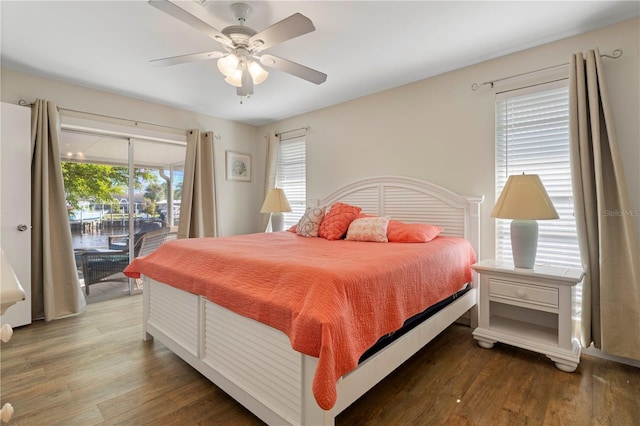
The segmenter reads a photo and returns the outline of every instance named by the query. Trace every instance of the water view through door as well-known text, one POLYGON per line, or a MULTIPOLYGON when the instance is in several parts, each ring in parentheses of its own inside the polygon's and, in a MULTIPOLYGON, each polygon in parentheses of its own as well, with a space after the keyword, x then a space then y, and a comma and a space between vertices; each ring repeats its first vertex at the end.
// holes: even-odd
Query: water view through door
POLYGON ((122 272, 134 257, 147 254, 152 244, 145 244, 153 239, 156 248, 160 237, 163 241, 175 235, 178 223, 185 147, 174 144, 164 144, 150 141, 85 134, 62 132, 60 151, 77 269, 83 291, 89 303, 138 292, 142 290, 140 280, 127 279, 122 272))

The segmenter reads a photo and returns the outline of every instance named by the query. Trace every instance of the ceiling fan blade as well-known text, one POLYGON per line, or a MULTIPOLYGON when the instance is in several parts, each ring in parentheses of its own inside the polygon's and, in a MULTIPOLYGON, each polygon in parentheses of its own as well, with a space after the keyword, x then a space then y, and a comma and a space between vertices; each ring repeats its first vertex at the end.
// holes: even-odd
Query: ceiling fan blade
POLYGON ((327 75, 318 71, 297 63, 295 63, 279 57, 265 54, 260 57, 260 60, 262 64, 268 67, 280 70, 316 84, 320 84, 326 81, 327 75))
POLYGON ((254 52, 260 52, 283 42, 316 30, 311 20, 300 13, 296 13, 283 20, 276 23, 251 37, 248 41, 254 52))
POLYGON ((180 6, 168 0, 150 0, 148 3, 152 6, 166 13, 200 31, 209 37, 222 44, 228 46, 232 46, 232 41, 225 35, 207 23, 195 14, 199 14, 194 10, 190 2, 182 2, 185 6, 180 6), (183 7, 187 7, 193 10, 188 11, 183 7))
POLYGON ((161 66, 167 66, 191 62, 204 60, 215 59, 224 56, 224 52, 216 51, 212 51, 210 52, 205 52, 190 54, 158 59, 153 60, 149 61, 154 65, 161 66))

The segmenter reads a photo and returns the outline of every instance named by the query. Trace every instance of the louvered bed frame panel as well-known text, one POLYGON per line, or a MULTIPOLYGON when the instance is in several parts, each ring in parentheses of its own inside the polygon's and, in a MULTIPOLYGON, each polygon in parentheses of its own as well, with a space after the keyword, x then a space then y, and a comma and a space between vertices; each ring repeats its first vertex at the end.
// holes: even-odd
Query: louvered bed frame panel
MULTIPOLYGON (((476 321, 477 290, 474 288, 401 338, 370 357, 355 370, 342 377, 337 383, 338 401, 330 411, 324 411, 317 406, 311 388, 318 359, 292 350, 288 337, 278 330, 236 314, 205 299, 145 277, 143 328, 144 340, 156 338, 193 367, 268 424, 277 425, 332 425, 337 415, 395 369, 466 312, 471 312, 472 327, 476 321)), ((410 178, 390 176, 365 179, 346 185, 318 202, 321 206, 341 201, 362 207, 365 213, 388 216, 396 220, 436 224, 445 228, 444 235, 462 236, 470 240, 479 256, 479 207, 483 197, 461 196, 434 184, 410 178)))
POLYGON ((428 223, 441 226, 445 229, 441 235, 463 237, 469 240, 479 254, 479 206, 484 198, 480 196, 468 196, 460 195, 435 184, 407 177, 383 176, 360 180, 344 186, 317 202, 321 206, 328 206, 337 201, 341 201, 361 207, 364 213, 382 216, 387 216, 392 219, 414 223, 428 223))

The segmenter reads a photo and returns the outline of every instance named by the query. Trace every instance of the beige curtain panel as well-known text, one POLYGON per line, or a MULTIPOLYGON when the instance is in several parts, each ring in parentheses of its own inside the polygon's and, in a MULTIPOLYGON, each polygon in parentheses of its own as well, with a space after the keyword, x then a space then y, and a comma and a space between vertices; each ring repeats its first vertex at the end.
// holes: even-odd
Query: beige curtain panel
POLYGON ((183 185, 178 232, 178 238, 217 237, 216 216, 216 196, 215 192, 213 132, 207 132, 201 134, 199 130, 188 130, 187 135, 187 144, 183 185))
POLYGON ((573 54, 570 63, 570 103, 571 163, 575 211, 582 262, 586 274, 583 284, 582 321, 583 345, 587 346, 592 342, 605 353, 640 360, 640 272, 640 249, 631 208, 610 105, 605 84, 604 69, 598 49, 587 51, 586 57, 581 53, 573 54))
MULTIPOLYGON (((278 157, 280 140, 279 136, 275 134, 271 134, 267 139, 267 153, 266 158, 267 162, 265 170, 266 170, 264 193, 262 200, 264 200, 269 192, 269 190, 275 187, 279 184, 277 177, 278 161, 278 157)), ((266 232, 271 231, 271 227, 270 214, 263 214, 263 226, 266 232)))
POLYGON ((68 217, 63 178, 59 152, 60 119, 56 105, 52 102, 37 99, 32 109, 31 147, 33 155, 31 170, 32 188, 31 192, 32 238, 32 258, 31 275, 32 297, 32 319, 43 319, 48 321, 81 312, 85 306, 85 299, 82 293, 75 262, 70 225, 68 217))

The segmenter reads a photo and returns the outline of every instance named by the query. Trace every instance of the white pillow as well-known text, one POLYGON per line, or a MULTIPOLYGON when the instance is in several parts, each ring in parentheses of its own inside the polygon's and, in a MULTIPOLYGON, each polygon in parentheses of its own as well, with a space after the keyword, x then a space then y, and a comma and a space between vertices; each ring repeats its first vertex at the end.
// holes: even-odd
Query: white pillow
POLYGON ((299 221, 296 228, 296 234, 301 236, 308 237, 318 237, 318 232, 322 221, 325 215, 325 207, 308 207, 303 215, 299 221))
POLYGON ((387 235, 387 231, 389 220, 387 217, 366 217, 364 218, 358 218, 351 222, 347 231, 346 240, 376 242, 388 242, 387 235))

